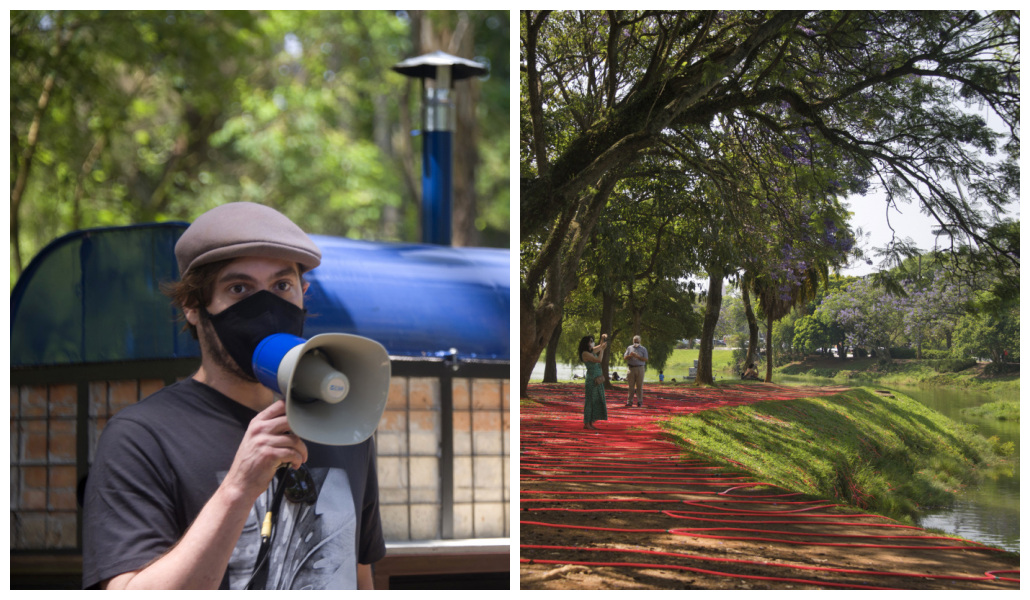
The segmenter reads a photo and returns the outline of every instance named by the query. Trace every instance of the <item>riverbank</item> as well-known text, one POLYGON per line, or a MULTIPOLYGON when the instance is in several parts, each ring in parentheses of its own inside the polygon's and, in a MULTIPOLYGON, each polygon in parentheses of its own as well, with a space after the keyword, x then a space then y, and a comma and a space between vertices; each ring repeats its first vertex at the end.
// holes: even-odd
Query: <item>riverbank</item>
POLYGON ((937 360, 897 359, 885 365, 875 358, 850 358, 845 360, 829 357, 811 357, 774 368, 774 382, 777 374, 821 378, 829 380, 834 384, 846 384, 854 380, 878 384, 919 385, 945 386, 1004 391, 1019 391, 1019 373, 992 375, 986 372, 988 363, 977 363, 967 368, 952 373, 946 370, 949 365, 941 365, 937 360))
POLYGON ((698 413, 669 420, 664 427, 688 451, 716 464, 737 465, 759 479, 793 491, 831 499, 912 523, 922 507, 949 505, 962 487, 978 484, 991 469, 1001 465, 1013 447, 978 435, 904 395, 867 388, 858 388, 831 397, 759 403, 698 413))

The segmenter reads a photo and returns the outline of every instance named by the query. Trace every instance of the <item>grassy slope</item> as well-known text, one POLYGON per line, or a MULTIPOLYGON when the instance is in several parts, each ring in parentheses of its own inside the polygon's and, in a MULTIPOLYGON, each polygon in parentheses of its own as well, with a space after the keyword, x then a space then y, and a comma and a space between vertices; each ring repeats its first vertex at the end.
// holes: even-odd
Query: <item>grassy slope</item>
POLYGON ((958 488, 982 477, 988 465, 998 460, 991 443, 943 416, 900 394, 890 398, 874 393, 873 388, 858 388, 829 398, 765 402, 747 406, 709 411, 671 420, 665 427, 693 453, 734 468, 742 468, 762 481, 775 484, 791 490, 850 503, 862 509, 909 521, 920 505, 933 506, 949 504, 958 488))

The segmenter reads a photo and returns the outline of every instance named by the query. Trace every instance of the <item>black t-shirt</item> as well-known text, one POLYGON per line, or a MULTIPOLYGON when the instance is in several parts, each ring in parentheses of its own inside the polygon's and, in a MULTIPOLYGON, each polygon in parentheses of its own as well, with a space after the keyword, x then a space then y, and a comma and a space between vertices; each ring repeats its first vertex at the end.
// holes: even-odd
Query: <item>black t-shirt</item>
MULTIPOLYGON (((111 577, 143 567, 175 545, 226 476, 250 421, 257 413, 191 378, 164 388, 135 405, 124 408, 105 426, 86 486, 83 526, 83 586, 88 589, 111 577)), ((374 442, 370 439, 354 446, 328 446, 306 442, 309 453, 307 466, 320 490, 315 504, 282 502, 269 555, 267 589, 355 589, 357 563, 371 564, 386 555, 380 520, 374 442)), ((260 525, 272 497, 271 488, 257 500, 240 537, 221 585, 224 590, 242 588, 250 579, 260 545, 260 525)))

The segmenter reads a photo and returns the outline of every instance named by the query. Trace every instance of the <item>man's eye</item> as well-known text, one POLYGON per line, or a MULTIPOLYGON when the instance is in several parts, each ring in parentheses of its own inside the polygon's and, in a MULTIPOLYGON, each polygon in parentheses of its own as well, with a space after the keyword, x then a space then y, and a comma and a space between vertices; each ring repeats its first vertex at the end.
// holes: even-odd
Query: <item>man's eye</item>
POLYGON ((292 290, 292 283, 288 281, 281 281, 276 284, 276 288, 280 291, 284 292, 292 290))
POLYGON ((237 284, 230 286, 229 291, 234 294, 241 294, 247 292, 247 287, 242 284, 237 284))

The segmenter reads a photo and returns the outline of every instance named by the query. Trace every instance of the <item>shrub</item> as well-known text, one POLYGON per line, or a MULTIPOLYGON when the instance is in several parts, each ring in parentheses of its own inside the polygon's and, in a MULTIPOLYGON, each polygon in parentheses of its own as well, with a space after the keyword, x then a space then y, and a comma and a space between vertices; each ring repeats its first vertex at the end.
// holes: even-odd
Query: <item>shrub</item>
POLYGON ((984 367, 984 375, 1019 374, 1019 363, 1013 363, 991 362, 984 367))
POLYGON ((898 348, 890 348, 889 350, 891 358, 898 359, 912 359, 916 358, 916 348, 900 347, 898 348))
POLYGON ((977 364, 975 359, 966 359, 951 358, 947 359, 943 359, 930 362, 930 366, 939 373, 959 372, 971 368, 977 364))
POLYGON ((950 351, 948 350, 924 349, 922 352, 922 358, 926 360, 934 360, 945 359, 950 357, 950 351))

